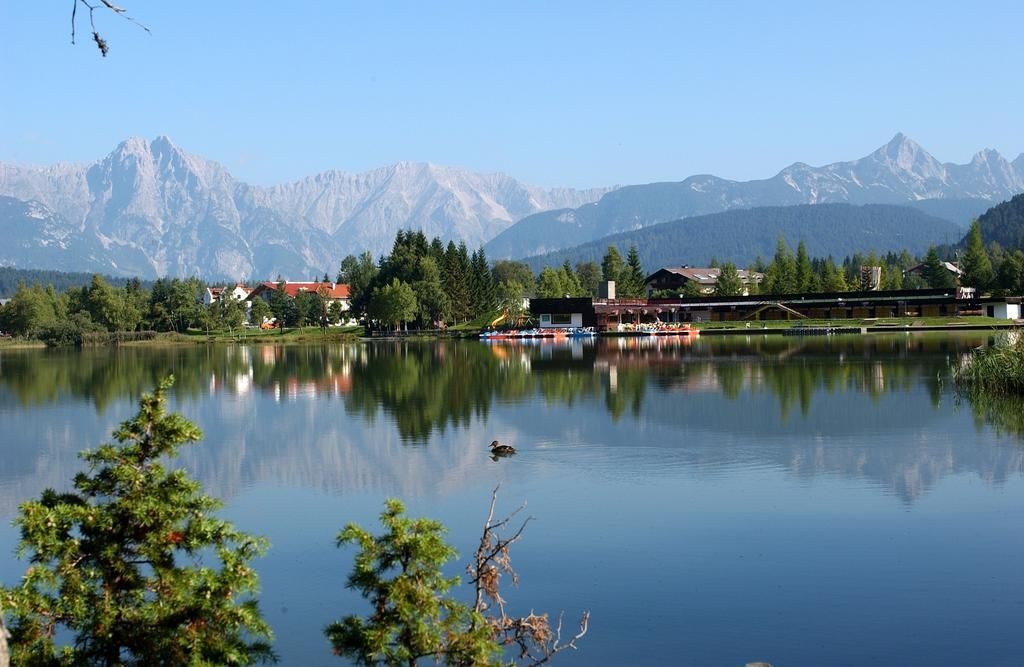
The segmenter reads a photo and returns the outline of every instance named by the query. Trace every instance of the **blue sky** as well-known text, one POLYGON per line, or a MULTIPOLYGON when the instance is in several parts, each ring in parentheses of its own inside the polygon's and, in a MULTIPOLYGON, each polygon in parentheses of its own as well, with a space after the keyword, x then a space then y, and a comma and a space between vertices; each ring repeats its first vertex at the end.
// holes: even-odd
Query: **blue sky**
POLYGON ((1024 88, 1020 84, 1024 3, 970 2, 642 2, 220 2, 119 0, 152 29, 150 36, 111 15, 98 15, 99 28, 112 46, 108 59, 100 58, 82 22, 79 45, 69 45, 70 1, 39 1, 0 3, 0 161, 43 164, 61 160, 86 161, 101 157, 127 136, 169 135, 181 147, 220 161, 237 177, 260 185, 289 180, 330 168, 359 171, 401 160, 425 160, 483 171, 505 171, 525 181, 545 185, 583 186, 677 180, 698 172, 739 179, 767 177, 796 160, 818 164, 865 155, 902 130, 943 161, 966 162, 979 148, 996 148, 1012 160, 1024 149, 1024 88))

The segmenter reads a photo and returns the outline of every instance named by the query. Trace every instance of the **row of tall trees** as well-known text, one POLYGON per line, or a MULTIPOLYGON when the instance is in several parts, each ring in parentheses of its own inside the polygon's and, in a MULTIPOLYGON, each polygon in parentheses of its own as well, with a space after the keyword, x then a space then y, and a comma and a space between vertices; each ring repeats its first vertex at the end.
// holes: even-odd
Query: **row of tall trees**
POLYGON ((881 267, 880 289, 887 290, 933 288, 951 288, 959 285, 972 287, 983 293, 1016 294, 1024 293, 1024 253, 1019 249, 1007 251, 994 243, 985 246, 979 224, 976 220, 971 226, 962 248, 931 246, 923 258, 916 258, 906 251, 879 256, 872 252, 867 255, 856 254, 837 265, 832 258, 809 258, 802 240, 794 253, 780 236, 775 254, 767 265, 759 260, 750 269, 763 271, 765 275, 762 291, 769 293, 866 290, 871 287, 861 272, 861 267, 881 267), (946 266, 947 262, 956 263, 962 272, 959 277, 946 266), (920 270, 910 274, 906 271, 921 263, 920 270))
MULTIPOLYGON (((889 290, 954 287, 959 284, 976 288, 983 292, 1024 294, 1024 253, 1020 250, 1006 251, 996 244, 984 245, 979 224, 973 222, 962 248, 932 246, 923 258, 914 256, 906 250, 879 255, 873 252, 854 254, 837 263, 832 257, 811 257, 802 239, 794 250, 780 237, 773 257, 766 262, 760 258, 747 267, 747 271, 764 273, 763 283, 742 281, 737 266, 710 260, 710 267, 721 269, 714 294, 724 296, 761 292, 771 294, 859 291, 875 288, 889 290), (862 272, 862 267, 880 267, 879 282, 875 285, 869 272, 862 272), (957 262, 962 272, 960 278, 946 266, 945 262, 957 262), (918 264, 922 265, 919 271, 906 273, 918 264)), ((609 246, 602 260, 598 278, 592 262, 578 262, 574 268, 567 262, 560 267, 546 267, 539 275, 535 292, 538 296, 595 296, 599 280, 615 280, 617 296, 625 298, 644 296, 644 274, 635 245, 631 247, 625 262, 617 246, 609 246)), ((689 297, 704 294, 698 285, 690 284, 684 290, 689 297)))
POLYGON ((391 327, 412 323, 422 328, 432 328, 450 323, 456 324, 494 313, 498 307, 499 283, 495 282, 491 267, 482 248, 470 253, 465 243, 455 244, 452 240, 445 244, 438 237, 430 240, 420 231, 399 230, 396 236, 390 253, 375 262, 369 253, 343 258, 337 280, 350 286, 352 312, 358 317, 366 317, 391 327))
POLYGON ((766 263, 759 259, 747 270, 763 272, 765 278, 760 286, 752 283, 748 286, 751 292, 759 291, 769 294, 782 294, 812 292, 836 292, 869 290, 875 287, 870 274, 862 271, 862 267, 880 267, 880 275, 877 288, 884 290, 917 289, 927 287, 945 287, 955 285, 954 275, 944 267, 936 247, 930 249, 920 276, 905 272, 921 262, 907 251, 879 256, 872 251, 866 255, 858 253, 838 263, 831 257, 810 257, 803 242, 799 242, 795 252, 789 247, 784 238, 780 237, 773 257, 766 263))
POLYGON ((577 262, 574 268, 567 260, 560 268, 545 267, 538 276, 535 290, 536 296, 551 298, 564 296, 577 297, 597 297, 601 281, 614 281, 616 285, 616 295, 621 298, 639 298, 645 295, 645 274, 639 258, 639 254, 635 246, 631 246, 624 261, 617 247, 612 245, 608 247, 600 265, 592 261, 577 262))
POLYGON ((601 264, 584 260, 573 266, 567 262, 558 268, 546 267, 536 276, 526 263, 502 259, 490 265, 482 248, 470 253, 465 244, 443 243, 438 237, 429 241, 422 232, 401 230, 397 233, 391 251, 375 262, 369 253, 348 256, 342 260, 337 280, 350 286, 352 312, 357 317, 364 317, 390 327, 412 324, 424 328, 460 323, 501 313, 516 321, 524 315, 523 299, 530 297, 596 297, 601 280, 614 280, 617 284, 617 294, 622 297, 643 297, 645 274, 636 248, 632 246, 624 260, 617 247, 610 246, 601 264))
POLYGON ((636 298, 644 296, 646 275, 639 259, 639 253, 636 246, 631 245, 624 263, 617 247, 609 246, 602 260, 601 267, 602 281, 616 281, 616 296, 622 298, 636 298))

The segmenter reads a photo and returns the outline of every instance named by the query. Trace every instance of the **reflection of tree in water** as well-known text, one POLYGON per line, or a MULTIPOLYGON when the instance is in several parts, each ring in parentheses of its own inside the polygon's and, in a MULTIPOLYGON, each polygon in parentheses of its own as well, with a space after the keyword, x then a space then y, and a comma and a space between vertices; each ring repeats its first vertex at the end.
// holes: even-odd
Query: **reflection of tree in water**
POLYGON ((400 434, 404 439, 425 440, 434 429, 443 430, 449 425, 455 426, 467 424, 474 415, 485 416, 489 410, 491 397, 488 387, 500 383, 511 391, 518 385, 516 365, 499 363, 491 357, 469 347, 444 342, 433 345, 418 343, 392 343, 368 345, 362 348, 359 361, 353 368, 352 391, 345 399, 346 410, 372 421, 382 409, 394 419, 400 434))
POLYGON ((133 347, 44 350, 17 350, 4 352, 0 359, 0 386, 5 387, 22 406, 53 403, 70 398, 92 402, 101 413, 112 401, 135 397, 153 388, 160 379, 173 372, 179 379, 173 392, 178 396, 196 396, 208 393, 210 376, 231 376, 247 372, 250 366, 246 348, 227 348, 190 345, 186 346, 150 348, 133 347))
MULTIPOLYGON (((952 394, 944 379, 948 360, 979 339, 951 343, 917 338, 797 342, 778 339, 710 340, 687 347, 648 341, 634 345, 482 345, 472 341, 382 342, 343 345, 126 348, 103 350, 5 352, 0 358, 0 408, 20 412, 20 406, 76 399, 102 410, 113 401, 132 399, 169 371, 178 376, 177 397, 255 392, 282 402, 328 397, 337 399, 284 412, 265 411, 251 417, 249 402, 200 401, 189 409, 207 415, 212 441, 232 446, 202 450, 211 460, 197 466, 216 479, 231 477, 231 489, 271 467, 276 475, 334 488, 340 470, 375 470, 382 485, 409 475, 396 453, 404 444, 423 443, 452 426, 470 434, 497 406, 519 404, 508 411, 528 431, 537 407, 602 409, 610 419, 573 427, 605 429, 626 415, 668 428, 667 436, 648 445, 675 448, 677 430, 691 428, 745 440, 747 431, 764 436, 752 456, 806 476, 835 472, 876 480, 910 502, 948 472, 970 470, 996 482, 1021 469, 1024 448, 974 449, 950 443, 922 443, 917 436, 920 426, 937 418, 941 399, 952 394), (366 447, 352 447, 344 437, 346 426, 338 408, 368 424, 380 418, 396 427, 366 447), (882 443, 856 436, 867 423, 893 436, 882 443), (892 393, 920 394, 923 387, 931 401, 885 397, 892 393)), ((11 421, 19 434, 6 444, 0 478, 32 477, 42 456, 51 470, 59 457, 95 442, 62 431, 59 421, 45 434, 27 419, 11 421)), ((971 401, 978 423, 991 422, 999 431, 1024 436, 1024 414, 1018 401, 971 401)), ((738 451, 715 438, 691 438, 672 454, 699 466, 718 460, 731 466, 738 451)), ((423 452, 455 479, 467 455, 457 449, 431 448, 423 452)), ((568 424, 574 415, 565 409, 536 414, 547 429, 555 419, 568 424)), ((474 433, 473 438, 489 441, 491 433, 474 433)))
POLYGON ((177 375, 176 396, 195 396, 214 391, 270 390, 280 396, 328 392, 343 395, 346 410, 370 420, 382 411, 395 421, 403 439, 425 441, 433 431, 466 424, 474 417, 488 416, 494 402, 525 401, 537 395, 550 405, 572 406, 581 400, 602 401, 614 421, 628 413, 639 417, 649 384, 663 391, 719 391, 728 399, 737 400, 746 392, 771 392, 785 421, 797 410, 806 418, 816 393, 858 392, 878 400, 887 392, 904 391, 924 380, 936 408, 942 396, 941 378, 950 358, 968 346, 963 340, 947 336, 855 336, 793 340, 780 337, 706 338, 693 345, 650 339, 598 341, 597 345, 487 345, 458 341, 397 342, 324 346, 192 346, 9 352, 0 357, 0 382, 24 405, 59 401, 64 396, 92 401, 101 412, 111 400, 136 397, 169 372, 177 375))
POLYGON ((494 402, 521 402, 537 396, 550 405, 573 405, 580 400, 596 398, 604 394, 609 411, 616 418, 628 407, 639 415, 646 378, 641 371, 619 373, 619 387, 612 387, 602 375, 594 372, 594 357, 577 359, 567 352, 536 348, 493 348, 474 343, 445 341, 421 343, 391 343, 367 345, 361 349, 359 363, 353 365, 352 391, 345 399, 346 410, 372 420, 382 409, 395 422, 402 438, 414 441, 425 441, 435 429, 442 432, 449 426, 464 426, 474 417, 487 417, 494 402))
POLYGON ((958 402, 962 406, 965 401, 970 407, 976 426, 979 430, 987 424, 991 426, 997 434, 1013 436, 1018 442, 1024 437, 1024 397, 992 393, 981 390, 964 390, 958 397, 958 402))

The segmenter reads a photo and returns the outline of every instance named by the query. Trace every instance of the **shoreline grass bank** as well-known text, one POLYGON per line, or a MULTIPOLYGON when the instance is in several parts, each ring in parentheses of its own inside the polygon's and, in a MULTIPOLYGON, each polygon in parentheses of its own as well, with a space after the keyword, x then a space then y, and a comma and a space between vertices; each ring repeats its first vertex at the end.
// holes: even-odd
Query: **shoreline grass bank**
POLYGON ((129 346, 208 344, 292 344, 326 342, 355 342, 363 336, 363 327, 354 326, 329 329, 325 331, 317 327, 306 327, 281 330, 252 330, 214 331, 210 332, 191 330, 186 333, 165 332, 144 340, 126 341, 117 344, 129 346))
POLYGON ((953 367, 953 378, 959 390, 969 395, 981 393, 1004 396, 1024 397, 1024 338, 1018 330, 1001 334, 993 346, 978 348, 965 355, 953 367))

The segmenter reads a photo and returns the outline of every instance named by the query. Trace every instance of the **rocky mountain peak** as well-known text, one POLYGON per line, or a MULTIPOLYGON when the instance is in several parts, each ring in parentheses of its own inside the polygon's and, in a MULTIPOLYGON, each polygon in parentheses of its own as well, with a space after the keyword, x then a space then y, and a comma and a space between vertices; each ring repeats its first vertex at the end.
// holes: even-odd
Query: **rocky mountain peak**
POLYGON ((887 144, 876 151, 870 157, 886 163, 897 170, 907 172, 924 177, 942 178, 943 170, 942 165, 915 141, 899 131, 887 144))
POLYGON ((977 152, 973 157, 971 162, 976 165, 989 164, 989 165, 996 164, 1001 165, 1009 163, 996 149, 986 148, 977 152))

